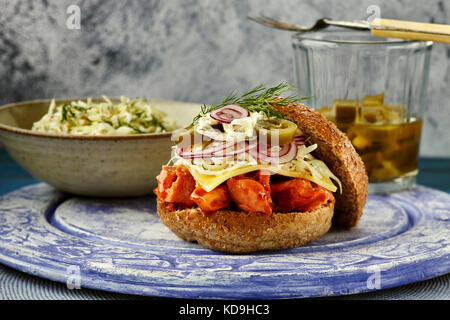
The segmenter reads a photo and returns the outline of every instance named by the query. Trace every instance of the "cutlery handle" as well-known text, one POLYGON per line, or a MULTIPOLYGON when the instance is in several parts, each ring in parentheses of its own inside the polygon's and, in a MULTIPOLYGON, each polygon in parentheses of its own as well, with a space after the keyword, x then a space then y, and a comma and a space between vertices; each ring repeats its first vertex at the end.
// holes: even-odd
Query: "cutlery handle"
POLYGON ((371 22, 371 33, 375 36, 383 37, 400 38, 414 40, 430 41, 450 43, 450 25, 415 22, 397 20, 376 18, 371 22))

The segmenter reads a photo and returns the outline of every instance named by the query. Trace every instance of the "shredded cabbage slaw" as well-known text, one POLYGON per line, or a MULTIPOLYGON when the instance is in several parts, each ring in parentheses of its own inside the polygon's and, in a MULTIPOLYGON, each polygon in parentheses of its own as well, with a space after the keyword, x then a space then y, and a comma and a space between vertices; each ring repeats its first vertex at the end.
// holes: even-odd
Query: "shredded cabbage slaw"
MULTIPOLYGON (((274 173, 307 179, 333 192, 337 191, 337 188, 333 181, 338 185, 342 193, 342 185, 340 181, 331 171, 324 162, 314 157, 311 153, 317 148, 317 144, 307 146, 305 145, 298 146, 296 157, 291 161, 286 163, 266 165, 261 164, 248 153, 243 153, 239 155, 230 157, 219 157, 187 159, 178 156, 176 152, 176 146, 173 147, 171 160, 168 162, 177 165, 183 165, 189 168, 190 172, 194 171, 203 175, 222 177, 227 176, 235 172, 250 171, 249 165, 255 169, 266 169, 274 173)), ((213 139, 212 147, 216 143, 220 144, 223 140, 234 139, 243 133, 253 132, 256 121, 261 117, 261 115, 256 113, 252 113, 248 118, 255 121, 241 121, 241 127, 235 132, 229 130, 224 133, 217 133, 217 130, 213 130, 212 126, 216 124, 216 121, 211 119, 208 115, 203 116, 194 127, 196 131, 213 139)), ((194 151, 202 146, 200 144, 192 146, 194 151)), ((232 122, 233 126, 239 124, 232 122)), ((302 134, 299 130, 297 133, 302 134)))
POLYGON ((124 135, 167 132, 172 131, 178 127, 175 122, 167 117, 166 113, 156 108, 144 99, 132 99, 121 96, 119 103, 114 103, 103 95, 104 101, 94 103, 90 97, 85 101, 79 100, 64 104, 56 105, 55 100, 51 101, 48 112, 38 121, 33 124, 32 130, 36 131, 61 134, 88 135, 124 135))

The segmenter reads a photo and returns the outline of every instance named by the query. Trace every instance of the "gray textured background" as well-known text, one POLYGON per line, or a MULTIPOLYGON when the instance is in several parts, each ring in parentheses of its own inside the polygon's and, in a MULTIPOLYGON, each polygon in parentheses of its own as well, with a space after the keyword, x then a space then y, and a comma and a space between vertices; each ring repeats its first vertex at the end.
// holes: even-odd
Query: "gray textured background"
MULTIPOLYGON (((124 0, 115 1, 85 0, 0 0, 0 103, 42 98, 109 95, 143 96, 206 103, 220 100, 233 89, 244 90, 260 83, 275 84, 285 80, 294 83, 292 68, 292 54, 289 33, 264 28, 246 20, 247 16, 262 13, 291 22, 307 25, 324 16, 340 19, 366 19, 366 7, 372 4, 380 5, 381 17, 450 24, 450 0, 415 1, 357 1, 241 0, 190 0, 142 1, 124 0), (81 10, 81 30, 70 30, 66 28, 67 6, 77 4, 81 10)), ((450 156, 449 75, 450 45, 435 44, 432 54, 428 104, 421 154, 427 156, 450 156)))

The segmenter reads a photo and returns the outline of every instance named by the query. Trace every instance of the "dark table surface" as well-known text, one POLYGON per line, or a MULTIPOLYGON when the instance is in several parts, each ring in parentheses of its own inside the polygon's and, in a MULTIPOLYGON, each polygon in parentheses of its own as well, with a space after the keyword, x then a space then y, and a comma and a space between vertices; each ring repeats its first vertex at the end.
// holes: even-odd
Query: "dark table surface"
MULTIPOLYGON (((0 264, 0 300, 5 299, 134 299, 139 297, 86 289, 76 290, 69 290, 65 285, 36 277, 20 272, 0 264)), ((450 274, 436 278, 400 287, 362 294, 338 297, 345 299, 445 299, 450 299, 450 274)), ((421 158, 419 164, 419 175, 416 183, 450 193, 450 159, 421 158)), ((0 195, 10 192, 27 185, 40 182, 30 175, 11 159, 4 149, 0 147, 0 195)))

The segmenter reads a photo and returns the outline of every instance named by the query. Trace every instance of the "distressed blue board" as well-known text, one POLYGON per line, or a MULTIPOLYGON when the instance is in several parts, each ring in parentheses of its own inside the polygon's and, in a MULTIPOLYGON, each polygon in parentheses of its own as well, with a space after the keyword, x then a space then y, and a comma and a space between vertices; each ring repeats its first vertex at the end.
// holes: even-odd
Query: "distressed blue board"
POLYGON ((72 285, 115 292, 164 297, 227 299, 268 299, 331 296, 358 293, 398 286, 430 278, 450 272, 450 194, 419 186, 410 191, 388 196, 369 196, 365 211, 357 228, 351 230, 333 229, 322 238, 304 247, 282 251, 240 255, 215 252, 177 238, 160 222, 156 213, 154 197, 111 200, 72 197, 58 192, 44 184, 38 183, 7 194, 0 198, 0 263, 31 274, 72 285))

